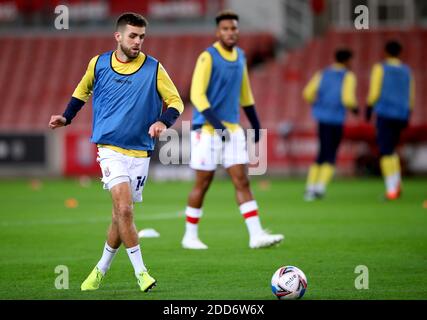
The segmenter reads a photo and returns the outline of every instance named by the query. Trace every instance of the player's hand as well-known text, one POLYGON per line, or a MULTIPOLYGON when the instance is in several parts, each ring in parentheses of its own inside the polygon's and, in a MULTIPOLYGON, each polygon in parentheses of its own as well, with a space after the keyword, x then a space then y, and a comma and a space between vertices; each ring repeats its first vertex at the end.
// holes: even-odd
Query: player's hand
POLYGON ((66 122, 66 118, 61 115, 52 115, 50 120, 49 123, 49 128, 54 129, 65 126, 66 122))
POLYGON ((165 124, 163 122, 159 121, 156 122, 150 126, 148 133, 153 138, 158 138, 162 132, 166 130, 167 129, 165 124))

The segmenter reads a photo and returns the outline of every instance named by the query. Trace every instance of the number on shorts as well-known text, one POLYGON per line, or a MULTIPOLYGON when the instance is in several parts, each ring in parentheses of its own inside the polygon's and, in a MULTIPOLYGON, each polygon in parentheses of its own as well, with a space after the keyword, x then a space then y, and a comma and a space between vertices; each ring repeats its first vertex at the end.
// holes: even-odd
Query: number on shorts
POLYGON ((138 180, 136 188, 136 191, 139 191, 140 187, 144 186, 145 181, 146 177, 147 176, 141 177, 143 176, 137 176, 137 180, 138 180))

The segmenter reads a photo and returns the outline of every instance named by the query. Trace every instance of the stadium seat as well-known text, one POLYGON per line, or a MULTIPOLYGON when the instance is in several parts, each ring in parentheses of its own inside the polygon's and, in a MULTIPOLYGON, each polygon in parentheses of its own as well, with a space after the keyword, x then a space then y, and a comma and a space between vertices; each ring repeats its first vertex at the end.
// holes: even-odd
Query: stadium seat
MULTIPOLYGON (((19 128, 29 130, 46 128, 50 113, 62 113, 74 89, 80 80, 86 69, 90 59, 97 54, 113 49, 115 45, 114 39, 109 35, 71 35, 65 37, 53 35, 39 35, 31 37, 23 36, 0 36, 0 93, 2 97, 2 106, 0 110, 0 129, 14 129, 19 128), (19 64, 10 63, 19 60, 19 64)), ((192 74, 197 56, 215 40, 211 34, 199 34, 177 35, 169 35, 150 35, 144 43, 144 51, 157 58, 163 64, 176 85, 185 103, 189 106, 189 92, 192 74)), ((255 33, 242 36, 242 46, 246 51, 248 63, 257 62, 265 55, 272 55, 274 51, 274 39, 272 35, 267 33, 255 33)), ((90 101, 72 123, 89 129, 91 125, 90 101)))
MULTIPOLYGON (((392 38, 401 40, 405 46, 404 59, 413 68, 417 86, 417 98, 411 124, 420 128, 427 124, 427 110, 422 107, 427 101, 427 80, 424 71, 427 67, 427 60, 423 58, 427 51, 427 31, 419 29, 400 31, 367 31, 359 32, 330 30, 324 36, 312 39, 302 47, 274 58, 275 40, 271 34, 265 33, 245 34, 241 36, 240 46, 245 49, 253 91, 263 127, 275 131, 285 122, 292 124, 294 132, 312 135, 314 140, 315 126, 311 116, 310 107, 302 99, 301 92, 313 73, 331 63, 334 50, 344 45, 353 49, 355 56, 353 63, 353 69, 358 78, 357 96, 360 107, 364 107, 369 82, 370 70, 373 64, 382 59, 383 46, 385 41, 392 38)), ((0 38, 0 92, 3 99, 0 111, 0 128, 45 129, 50 113, 62 113, 74 89, 84 72, 91 57, 115 47, 114 39, 108 35, 72 35, 65 37, 37 35, 29 38, 5 36, 0 38), (8 62, 14 60, 20 61, 19 65, 8 62)), ((210 34, 164 35, 151 35, 144 43, 144 51, 160 60, 177 86, 186 106, 182 119, 188 121, 191 117, 191 104, 189 100, 190 85, 195 62, 200 52, 214 41, 214 37, 210 34)), ((85 128, 91 128, 91 101, 74 121, 73 125, 85 128)), ((348 126, 358 128, 359 122, 354 117, 349 117, 348 126)), ((351 135, 358 131, 349 129, 347 138, 356 138, 351 135)), ((244 115, 242 119, 244 126, 249 125, 244 115)))

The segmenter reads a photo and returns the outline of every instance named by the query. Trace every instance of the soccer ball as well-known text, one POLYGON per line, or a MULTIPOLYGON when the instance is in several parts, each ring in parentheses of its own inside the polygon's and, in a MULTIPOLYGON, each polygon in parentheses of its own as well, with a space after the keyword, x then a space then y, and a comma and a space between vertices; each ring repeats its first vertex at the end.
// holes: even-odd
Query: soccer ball
POLYGON ((279 299, 284 300, 298 299, 302 297, 306 291, 307 285, 307 280, 305 274, 298 268, 294 266, 283 266, 278 269, 273 275, 271 281, 271 286, 273 294, 279 299))

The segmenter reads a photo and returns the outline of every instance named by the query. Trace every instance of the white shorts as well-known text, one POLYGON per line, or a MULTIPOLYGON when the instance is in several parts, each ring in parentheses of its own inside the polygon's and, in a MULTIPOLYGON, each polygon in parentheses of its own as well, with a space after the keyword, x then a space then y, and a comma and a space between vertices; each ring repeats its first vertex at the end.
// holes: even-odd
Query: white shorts
POLYGON ((213 135, 203 131, 191 131, 191 152, 190 167, 195 170, 214 171, 219 163, 225 168, 228 168, 234 165, 241 164, 247 164, 249 161, 246 145, 246 138, 243 130, 241 128, 230 133, 230 140, 224 143, 222 141, 220 136, 216 134, 213 135))
POLYGON ((104 184, 104 188, 109 190, 119 183, 129 182, 132 192, 133 202, 142 202, 142 192, 147 179, 150 158, 143 158, 131 157, 112 150, 108 148, 98 148, 98 154, 97 161, 100 165, 102 172, 102 181, 104 184))

